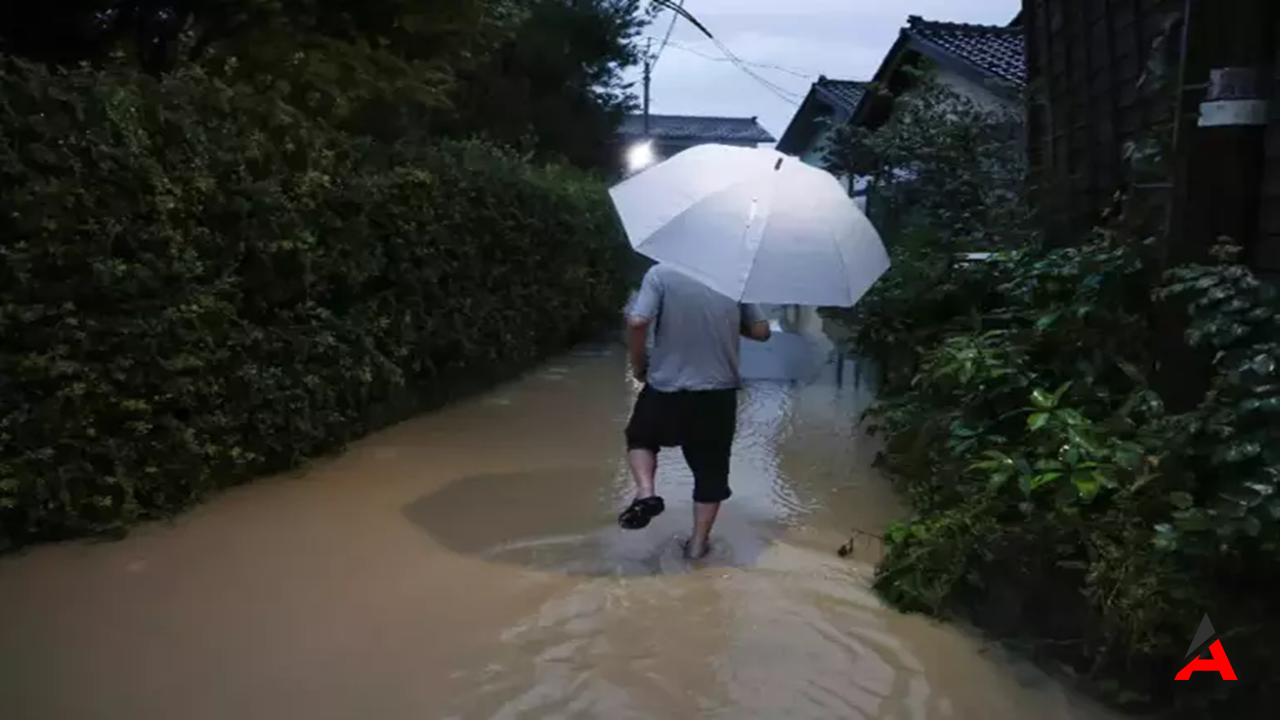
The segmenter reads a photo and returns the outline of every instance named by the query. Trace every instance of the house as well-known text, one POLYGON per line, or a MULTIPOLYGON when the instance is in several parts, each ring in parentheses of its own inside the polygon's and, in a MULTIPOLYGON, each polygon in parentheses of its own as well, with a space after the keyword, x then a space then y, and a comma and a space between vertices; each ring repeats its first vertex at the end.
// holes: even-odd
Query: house
POLYGON ((911 77, 905 70, 910 67, 931 66, 939 82, 981 106, 1020 112, 1023 104, 1022 94, 1027 82, 1025 38, 1020 16, 1007 26, 994 26, 933 21, 910 15, 908 22, 871 80, 882 92, 868 94, 849 121, 874 127, 887 120, 892 110, 893 98, 911 89, 911 77))
POLYGON ((629 114, 624 117, 618 132, 620 144, 626 147, 647 139, 651 141, 654 161, 660 161, 681 151, 697 145, 713 143, 755 148, 761 144, 775 142, 775 138, 760 125, 755 118, 649 114, 648 119, 648 131, 646 137, 645 118, 643 114, 629 114))
MULTIPOLYGON (((864 82, 834 79, 821 76, 811 87, 784 132, 776 147, 780 152, 796 156, 808 164, 821 167, 826 163, 825 157, 836 128, 850 121, 868 89, 868 84, 864 82)), ((847 177, 841 174, 840 179, 852 196, 860 197, 865 188, 856 184, 847 177)))
MULTIPOLYGON (((778 149, 813 165, 824 166, 826 150, 835 127, 849 123, 875 128, 887 121, 892 112, 895 98, 911 91, 911 77, 906 68, 930 65, 940 82, 982 106, 1018 112, 1022 104, 1022 93, 1027 81, 1024 38, 1020 15, 1006 27, 931 21, 912 15, 871 80, 866 82, 820 78, 813 85, 778 143, 778 149)), ((841 177, 854 197, 865 207, 866 179, 841 177)))
MULTIPOLYGON (((757 118, 649 114, 647 118, 643 114, 633 113, 624 116, 615 137, 618 165, 614 170, 614 180, 621 179, 653 163, 659 162, 691 147, 711 143, 754 148, 763 143, 773 143, 776 139, 758 123, 757 118), (648 149, 643 159, 633 156, 634 149, 647 141, 648 149)), ((649 261, 637 255, 637 268, 647 268, 649 261)))
POLYGON ((824 156, 834 127, 848 122, 866 93, 867 83, 858 81, 834 79, 821 76, 812 85, 778 142, 776 147, 778 151, 798 157, 805 163, 817 166, 824 164, 824 156))

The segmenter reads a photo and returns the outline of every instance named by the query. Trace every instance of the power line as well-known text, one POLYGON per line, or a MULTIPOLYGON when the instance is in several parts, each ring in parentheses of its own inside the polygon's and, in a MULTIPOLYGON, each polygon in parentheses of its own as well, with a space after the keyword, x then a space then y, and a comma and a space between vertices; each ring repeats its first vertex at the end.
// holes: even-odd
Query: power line
POLYGON ((774 70, 808 80, 815 75, 771 64, 748 61, 737 56, 723 44, 715 41, 722 54, 718 57, 679 43, 675 41, 669 41, 670 46, 713 62, 727 62, 732 64, 776 96, 790 104, 799 104, 800 96, 752 70, 752 66, 770 70, 774 70))
MULTIPOLYGON (((672 10, 678 17, 686 19, 711 40, 732 64, 782 100, 793 105, 800 104, 799 96, 779 86, 755 72, 725 44, 717 39, 699 20, 683 8, 683 0, 653 0, 654 3, 672 10)), ((651 70, 651 65, 646 58, 646 71, 651 70)), ((668 39, 671 31, 674 24, 668 31, 668 39)))
MULTIPOLYGON (((753 67, 780 72, 802 79, 810 80, 821 74, 817 72, 808 72, 795 68, 791 68, 779 65, 739 59, 743 64, 753 67)), ((718 57, 675 41, 669 41, 670 46, 711 61, 720 62, 734 62, 730 57, 718 57)))
POLYGON ((670 42, 675 26, 681 16, 680 12, 683 8, 683 4, 684 0, 678 0, 678 4, 673 8, 672 17, 665 34, 661 41, 658 51, 652 58, 650 65, 651 70, 656 65, 662 54, 670 42))
POLYGON ((654 4, 671 9, 676 15, 685 19, 705 35, 709 38, 713 37, 709 30, 695 17, 683 8, 683 0, 651 0, 654 4))
POLYGON ((729 49, 727 45, 713 38, 712 40, 716 45, 730 60, 733 64, 746 74, 754 79, 760 84, 783 100, 793 104, 798 104, 799 98, 794 94, 769 80, 753 70, 740 58, 729 49))

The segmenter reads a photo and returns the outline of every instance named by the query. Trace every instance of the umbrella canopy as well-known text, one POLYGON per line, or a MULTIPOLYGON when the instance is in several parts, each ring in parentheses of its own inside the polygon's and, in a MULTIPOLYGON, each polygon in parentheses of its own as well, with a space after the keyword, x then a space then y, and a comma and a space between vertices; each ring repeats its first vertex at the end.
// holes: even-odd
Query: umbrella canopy
POLYGON ((693 277, 717 291, 742 302, 845 307, 853 306, 889 267, 889 257, 877 232, 832 174, 770 149, 756 149, 711 144, 693 147, 614 186, 609 192, 634 249, 693 277))

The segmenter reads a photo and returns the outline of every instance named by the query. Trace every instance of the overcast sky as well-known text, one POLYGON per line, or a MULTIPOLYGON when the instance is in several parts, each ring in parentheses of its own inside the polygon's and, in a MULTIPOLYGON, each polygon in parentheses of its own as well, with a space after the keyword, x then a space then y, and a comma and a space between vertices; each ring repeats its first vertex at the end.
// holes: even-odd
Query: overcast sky
MULTIPOLYGON (((651 112, 657 114, 719 115, 743 117, 757 116, 763 127, 779 137, 794 112, 795 102, 802 98, 819 74, 838 79, 869 80, 912 13, 929 20, 1004 25, 1014 18, 1022 0, 886 0, 685 0, 684 7, 702 22, 714 36, 744 61, 786 69, 751 68, 796 100, 783 99, 728 62, 707 59, 724 57, 714 44, 684 20, 677 22, 668 46, 655 66, 651 88, 651 112)), ((655 51, 673 15, 666 11, 646 33, 655 37, 655 51)))

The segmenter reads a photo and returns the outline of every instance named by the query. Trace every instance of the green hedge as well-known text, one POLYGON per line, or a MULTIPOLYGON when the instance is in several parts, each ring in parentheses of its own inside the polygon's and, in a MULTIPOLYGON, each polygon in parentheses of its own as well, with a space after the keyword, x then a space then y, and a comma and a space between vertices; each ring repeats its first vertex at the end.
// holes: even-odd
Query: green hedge
POLYGON ((626 244, 620 241, 603 187, 567 169, 530 166, 520 158, 477 142, 413 148, 382 146, 343 134, 287 103, 288 88, 267 82, 253 88, 193 70, 159 80, 109 71, 54 72, 0 57, 0 354, 0 546, 108 530, 179 510, 219 487, 296 464, 473 385, 532 363, 618 311, 625 299, 626 244))

